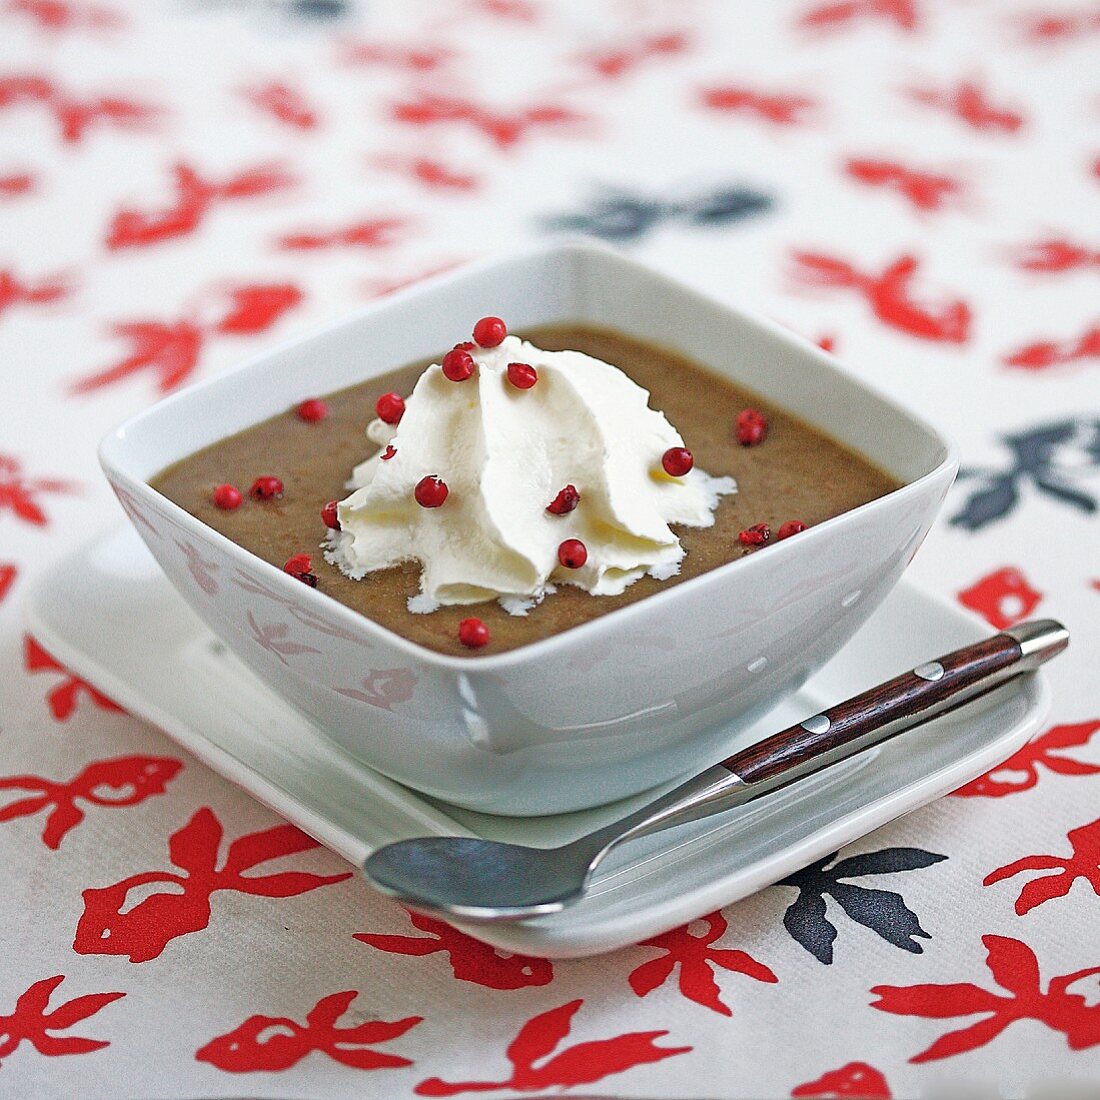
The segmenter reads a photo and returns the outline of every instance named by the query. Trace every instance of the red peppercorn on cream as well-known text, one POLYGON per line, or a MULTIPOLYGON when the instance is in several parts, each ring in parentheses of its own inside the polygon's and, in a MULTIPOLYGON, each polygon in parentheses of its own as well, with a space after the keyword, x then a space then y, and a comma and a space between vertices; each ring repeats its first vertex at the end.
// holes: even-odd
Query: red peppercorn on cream
POLYGON ((461 346, 456 352, 473 360, 472 372, 432 365, 420 376, 397 424, 374 419, 366 435, 380 450, 354 469, 349 485, 354 492, 338 505, 339 528, 331 530, 325 557, 353 579, 414 559, 422 565, 420 595, 409 602, 412 610, 501 599, 506 609, 521 613, 560 583, 575 585, 595 595, 615 595, 647 573, 662 580, 677 573, 685 551, 670 525, 711 527, 720 495, 736 492, 734 479, 712 477, 692 465, 684 440, 661 412, 648 408, 649 394, 615 366, 577 351, 545 351, 512 335, 491 347, 461 346), (566 487, 570 503, 571 509, 557 506, 566 487), (558 552, 568 542, 571 554, 558 552))

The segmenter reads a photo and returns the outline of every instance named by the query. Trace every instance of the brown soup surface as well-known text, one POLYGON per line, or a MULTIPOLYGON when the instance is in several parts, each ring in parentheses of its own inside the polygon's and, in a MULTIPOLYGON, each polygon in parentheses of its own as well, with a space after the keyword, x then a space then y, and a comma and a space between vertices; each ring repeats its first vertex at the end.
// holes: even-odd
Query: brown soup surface
POLYGON ((524 617, 509 615, 494 601, 413 615, 406 600, 419 592, 420 565, 414 561, 352 581, 324 560, 319 546, 326 532, 319 513, 328 500, 345 498, 351 469, 369 455, 371 446, 364 433, 378 397, 389 390, 407 394, 429 361, 419 362, 326 396, 331 414, 321 422, 307 423, 290 410, 203 449, 161 472, 150 482, 157 491, 239 545, 278 567, 294 554, 311 553, 319 591, 414 642, 446 654, 477 656, 503 652, 561 632, 754 552, 767 552, 769 548, 744 549, 737 538, 742 529, 764 522, 775 532, 788 519, 813 525, 889 493, 900 484, 860 455, 767 401, 675 353, 613 331, 584 326, 557 325, 531 329, 522 335, 546 350, 576 349, 616 365, 651 393, 650 407, 662 410, 684 438, 698 466, 711 474, 735 477, 739 492, 721 499, 712 528, 677 528, 686 553, 679 575, 661 582, 645 576, 617 596, 595 596, 565 584, 524 617), (749 407, 762 411, 769 422, 765 441, 745 448, 733 436, 736 414, 749 407), (464 648, 457 640, 458 622, 474 614, 488 625, 491 642, 477 651, 464 648), (281 499, 258 503, 247 496, 248 487, 258 475, 277 475, 286 487, 281 499), (211 500, 213 487, 229 481, 247 495, 235 511, 220 510, 211 500))

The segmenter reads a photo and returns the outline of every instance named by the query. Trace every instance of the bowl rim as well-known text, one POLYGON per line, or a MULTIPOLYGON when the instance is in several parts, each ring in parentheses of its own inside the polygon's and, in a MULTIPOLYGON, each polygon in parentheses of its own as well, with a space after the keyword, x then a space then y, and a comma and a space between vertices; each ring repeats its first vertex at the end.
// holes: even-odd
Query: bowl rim
POLYGON ((195 393, 225 384, 228 377, 258 369, 262 364, 338 328, 384 312, 393 305, 426 296, 440 286, 509 263, 539 261, 555 254, 574 256, 594 255, 672 284, 709 305, 725 311, 810 355, 818 368, 859 387, 941 445, 942 457, 934 467, 890 492, 806 529, 795 539, 769 545, 764 562, 782 562, 784 554, 805 553, 796 546, 810 547, 842 523, 887 504, 922 495, 935 483, 945 479, 949 485, 960 464, 955 444, 920 416, 864 380, 808 339, 768 317, 744 310, 715 293, 698 288, 651 265, 626 256, 605 243, 570 235, 488 254, 433 275, 279 343, 231 368, 172 393, 124 420, 100 439, 96 455, 109 481, 121 483, 135 496, 159 502, 174 523, 213 543, 231 556, 244 558, 272 582, 310 602, 321 600, 344 624, 400 651, 406 656, 445 672, 487 675, 540 658, 553 649, 572 644, 583 631, 587 636, 611 625, 626 626, 627 620, 709 584, 721 584, 735 567, 746 577, 759 568, 759 554, 746 555, 587 621, 499 654, 483 654, 476 650, 460 655, 442 653, 409 639, 319 590, 305 586, 272 564, 228 538, 125 469, 116 451, 126 445, 126 434, 150 417, 160 416, 180 402, 193 400, 195 393))

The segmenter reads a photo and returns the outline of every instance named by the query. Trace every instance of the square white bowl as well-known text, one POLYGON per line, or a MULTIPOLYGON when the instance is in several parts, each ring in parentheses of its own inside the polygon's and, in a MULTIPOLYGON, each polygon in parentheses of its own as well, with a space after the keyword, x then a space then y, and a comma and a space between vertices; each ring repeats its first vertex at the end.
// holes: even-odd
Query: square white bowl
POLYGON ((842 646, 888 593, 925 537, 958 468, 952 447, 932 428, 854 378, 818 348, 767 321, 747 315, 598 245, 555 242, 442 275, 363 309, 357 316, 159 402, 109 434, 100 445, 100 461, 124 509, 169 578, 201 618, 274 690, 321 725, 340 746, 382 773, 436 797, 486 813, 555 814, 611 801, 712 763, 728 753, 730 719, 754 720, 799 686, 842 646), (589 322, 670 347, 769 399, 862 453, 904 484, 897 490, 775 545, 547 639, 498 655, 454 658, 415 644, 306 586, 236 545, 150 488, 149 478, 195 451, 283 411, 305 396, 340 389, 441 351, 483 314, 501 314, 515 330, 557 322, 589 322))

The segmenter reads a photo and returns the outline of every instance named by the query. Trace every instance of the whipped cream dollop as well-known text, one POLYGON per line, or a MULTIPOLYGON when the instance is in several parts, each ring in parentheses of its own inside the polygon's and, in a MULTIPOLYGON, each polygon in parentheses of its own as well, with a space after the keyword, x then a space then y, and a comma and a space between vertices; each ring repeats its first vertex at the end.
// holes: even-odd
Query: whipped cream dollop
POLYGON ((501 598, 504 608, 521 613, 563 582, 597 595, 617 594, 648 572, 662 580, 677 573, 685 551, 670 525, 711 526, 720 495, 736 492, 734 479, 712 477, 695 467, 682 477, 670 477, 661 465, 664 453, 685 443, 663 414, 648 407, 649 393, 615 366, 577 351, 547 351, 509 335, 497 347, 470 349, 476 365, 473 375, 460 383, 447 379, 439 364, 428 367, 418 380, 397 426, 373 419, 366 434, 380 450, 355 468, 348 486, 355 491, 338 505, 339 531, 332 531, 325 556, 353 579, 412 559, 422 563, 421 595, 410 601, 411 611, 501 598), (447 486, 446 500, 438 507, 422 507, 415 498, 417 483, 433 474, 447 486), (567 568, 559 559, 559 546, 569 538, 583 541, 588 557, 580 568, 567 568), (537 371, 536 384, 522 390, 508 380, 508 364, 526 363, 537 371), (556 515, 547 508, 567 485, 576 489, 580 499, 571 511, 556 515))

